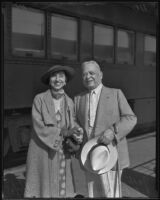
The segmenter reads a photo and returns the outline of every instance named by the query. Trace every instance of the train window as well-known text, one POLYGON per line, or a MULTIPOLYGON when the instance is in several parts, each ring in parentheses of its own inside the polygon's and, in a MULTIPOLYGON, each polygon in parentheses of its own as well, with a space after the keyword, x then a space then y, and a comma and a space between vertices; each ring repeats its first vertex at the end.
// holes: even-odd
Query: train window
POLYGON ((116 62, 119 64, 134 64, 134 33, 131 31, 122 30, 118 30, 117 33, 117 47, 116 62))
POLYGON ((52 15, 51 22, 51 45, 52 55, 53 57, 58 59, 75 60, 77 59, 77 20, 71 17, 62 16, 58 15, 52 15))
POLYGON ((104 61, 110 63, 114 62, 113 61, 114 54, 113 47, 114 35, 113 28, 109 26, 103 25, 96 24, 98 25, 94 25, 94 58, 100 61, 104 61))
POLYGON ((147 65, 155 66, 156 64, 156 37, 147 35, 145 35, 144 38, 144 64, 147 65))
POLYGON ((44 14, 36 10, 25 8, 17 7, 13 7, 12 10, 12 47, 13 53, 18 55, 21 56, 44 56, 44 14))

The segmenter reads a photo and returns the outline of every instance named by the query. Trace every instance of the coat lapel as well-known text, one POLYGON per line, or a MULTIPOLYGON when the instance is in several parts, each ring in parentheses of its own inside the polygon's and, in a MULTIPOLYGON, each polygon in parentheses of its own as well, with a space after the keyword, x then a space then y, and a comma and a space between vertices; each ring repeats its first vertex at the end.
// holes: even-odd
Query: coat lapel
POLYGON ((48 124, 51 120, 53 124, 57 124, 55 116, 55 109, 54 104, 52 98, 52 96, 50 90, 47 90, 44 96, 44 103, 45 105, 43 109, 45 113, 45 117, 44 115, 45 119, 44 119, 48 124))

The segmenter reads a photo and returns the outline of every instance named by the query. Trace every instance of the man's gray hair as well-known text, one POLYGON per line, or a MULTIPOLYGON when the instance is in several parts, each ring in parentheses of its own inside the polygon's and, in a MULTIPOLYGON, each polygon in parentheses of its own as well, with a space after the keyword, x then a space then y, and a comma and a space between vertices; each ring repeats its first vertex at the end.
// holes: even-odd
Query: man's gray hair
POLYGON ((90 64, 94 64, 101 72, 101 69, 99 65, 96 61, 92 60, 88 61, 83 62, 81 66, 83 67, 84 66, 90 64))

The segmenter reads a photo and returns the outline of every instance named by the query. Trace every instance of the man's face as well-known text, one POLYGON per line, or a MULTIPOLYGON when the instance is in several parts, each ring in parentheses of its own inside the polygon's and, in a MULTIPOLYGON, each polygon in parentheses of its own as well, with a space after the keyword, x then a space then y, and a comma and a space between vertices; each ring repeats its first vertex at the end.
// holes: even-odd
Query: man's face
POLYGON ((100 69, 96 65, 92 63, 89 63, 83 66, 82 67, 82 73, 83 83, 86 88, 90 90, 95 89, 102 81, 102 79, 103 75, 100 69))
POLYGON ((50 84, 51 88, 57 91, 63 88, 66 84, 66 76, 64 72, 62 71, 58 71, 60 72, 56 72, 50 76, 50 84))

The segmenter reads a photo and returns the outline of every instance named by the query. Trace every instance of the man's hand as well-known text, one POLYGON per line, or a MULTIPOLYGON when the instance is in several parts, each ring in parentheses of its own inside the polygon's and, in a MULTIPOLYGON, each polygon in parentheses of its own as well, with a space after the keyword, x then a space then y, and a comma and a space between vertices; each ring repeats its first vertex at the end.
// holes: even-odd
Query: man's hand
POLYGON ((102 143, 106 145, 110 144, 113 140, 114 138, 114 134, 112 130, 110 129, 109 129, 105 131, 104 132, 100 137, 99 136, 98 143, 102 143))
POLYGON ((73 135, 74 140, 78 142, 78 144, 82 143, 83 139, 83 129, 79 127, 75 127, 75 133, 73 135))

